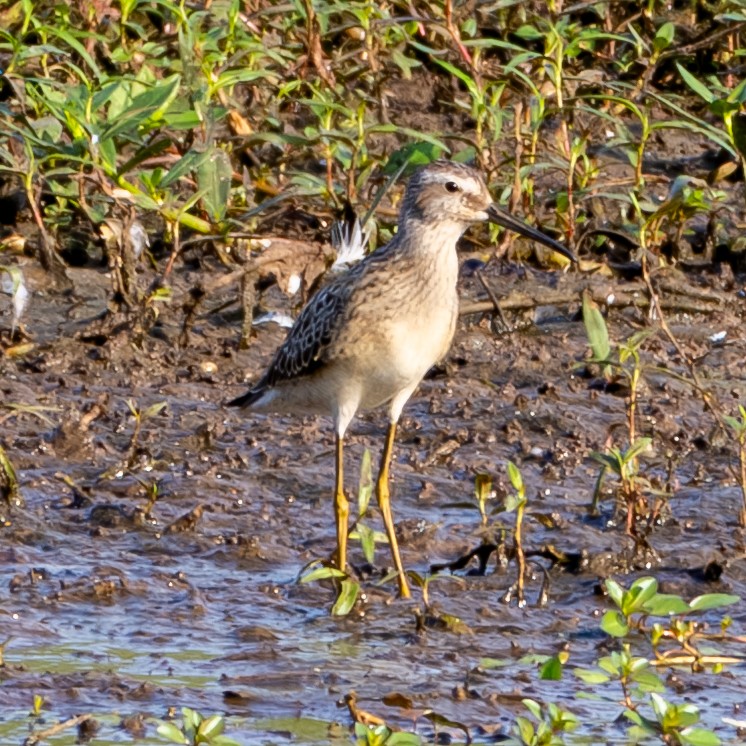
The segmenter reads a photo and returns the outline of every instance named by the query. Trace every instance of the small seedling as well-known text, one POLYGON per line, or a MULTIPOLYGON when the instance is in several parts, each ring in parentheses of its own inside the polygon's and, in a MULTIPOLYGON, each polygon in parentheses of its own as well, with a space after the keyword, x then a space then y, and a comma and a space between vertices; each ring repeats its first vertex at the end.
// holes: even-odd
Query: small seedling
POLYGON ((182 711, 182 721, 181 725, 171 722, 160 721, 157 730, 158 735, 173 743, 189 746, 198 746, 202 744, 209 746, 242 746, 237 741, 222 734, 225 728, 225 718, 221 715, 215 715, 205 718, 200 712, 183 706, 182 711))
POLYGON ((654 719, 646 717, 637 710, 626 709, 624 714, 633 724, 627 734, 637 743, 651 736, 657 737, 665 744, 677 744, 695 746, 718 746, 721 742, 718 736, 711 730, 695 727, 700 719, 699 709, 694 705, 689 703, 677 705, 667 702, 659 693, 650 693, 650 701, 654 715, 654 719))
POLYGON ((574 674, 584 682, 592 686, 597 686, 613 681, 618 681, 621 687, 625 706, 630 709, 635 709, 632 693, 633 687, 644 693, 656 692, 660 693, 666 690, 662 680, 655 672, 646 658, 632 656, 629 643, 625 643, 620 650, 598 659, 594 669, 575 669, 574 674))
POLYGON ((642 630, 642 619, 648 615, 661 616, 680 615, 723 607, 738 602, 740 597, 729 594, 706 594, 698 597, 687 603, 681 596, 658 593, 658 581, 652 577, 643 577, 636 580, 626 589, 609 577, 604 583, 610 598, 618 609, 607 611, 602 618, 601 627, 608 634, 614 637, 626 637, 633 629, 642 630))
POLYGON ((128 468, 134 467, 136 460, 136 452, 138 447, 141 430, 143 423, 147 420, 155 417, 163 411, 167 405, 167 402, 159 402, 152 405, 143 410, 139 409, 136 403, 133 399, 129 399, 125 402, 135 422, 134 428, 131 436, 125 461, 128 468))
POLYGON ((739 526, 746 527, 746 407, 739 405, 739 413, 737 417, 729 416, 723 418, 727 426, 735 437, 738 445, 738 456, 739 468, 737 474, 737 479, 741 490, 742 498, 742 503, 739 512, 739 526))
POLYGON ((318 560, 314 560, 305 567, 301 574, 299 582, 303 584, 323 580, 331 579, 338 582, 338 593, 330 613, 335 616, 346 616, 353 609, 360 590, 360 585, 344 572, 335 567, 322 563, 318 560))
POLYGON ((492 479, 489 474, 479 473, 475 479, 475 484, 474 493, 482 521, 482 526, 487 527, 488 519, 487 507, 488 501, 495 497, 495 493, 492 487, 492 479))
POLYGON ((367 513, 373 492, 373 482, 370 450, 366 448, 363 454, 358 487, 358 515, 353 528, 349 534, 349 539, 359 540, 365 559, 370 565, 374 565, 375 559, 375 549, 377 543, 389 543, 385 533, 370 528, 363 520, 367 513))
POLYGON ((45 703, 45 699, 42 695, 34 694, 33 697, 31 712, 31 716, 38 717, 41 713, 45 703))
POLYGON ((524 590, 525 585, 526 567, 525 553, 523 546, 523 520, 527 503, 526 490, 521 474, 517 466, 509 460, 507 464, 508 475, 514 492, 507 497, 505 503, 506 512, 515 512, 514 543, 514 551, 517 564, 517 580, 515 586, 518 605, 522 607, 526 605, 524 590))
POLYGON ((533 718, 535 722, 523 716, 517 717, 512 731, 516 737, 514 743, 523 746, 559 746, 564 743, 563 734, 570 733, 578 728, 580 721, 574 714, 552 703, 543 706, 534 700, 524 698, 522 702, 533 718))
POLYGON ((0 444, 0 500, 8 506, 23 507, 23 500, 21 496, 19 484, 15 469, 5 449, 0 444))
POLYGON ((383 724, 375 726, 366 725, 362 723, 355 723, 355 740, 357 746, 421 746, 422 740, 417 734, 391 730, 387 725, 383 724))

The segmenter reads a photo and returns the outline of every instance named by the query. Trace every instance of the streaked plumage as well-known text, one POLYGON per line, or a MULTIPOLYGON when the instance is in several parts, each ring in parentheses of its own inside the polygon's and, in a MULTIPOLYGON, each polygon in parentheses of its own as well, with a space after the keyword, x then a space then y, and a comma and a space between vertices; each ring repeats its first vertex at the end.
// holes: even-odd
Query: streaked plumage
POLYGON ((410 595, 398 550, 389 503, 388 472, 396 425, 403 407, 428 370, 448 352, 455 330, 458 314, 456 242, 471 224, 490 219, 572 257, 564 247, 495 207, 480 172, 467 165, 439 161, 418 169, 409 180, 401 210, 398 232, 390 243, 380 248, 323 288, 306 305, 261 380, 250 391, 230 403, 256 411, 329 414, 334 418, 337 443, 336 513, 337 517, 337 564, 345 571, 348 507, 342 480, 342 443, 347 427, 357 411, 387 405, 390 424, 377 484, 377 494, 398 575, 401 596, 410 595))

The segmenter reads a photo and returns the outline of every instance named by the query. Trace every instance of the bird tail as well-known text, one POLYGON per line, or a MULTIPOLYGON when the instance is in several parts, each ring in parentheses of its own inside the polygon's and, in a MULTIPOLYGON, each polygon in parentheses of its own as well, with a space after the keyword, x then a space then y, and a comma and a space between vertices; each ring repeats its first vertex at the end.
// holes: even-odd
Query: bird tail
POLYGON ((249 407, 262 397, 266 392, 265 386, 256 386, 244 394, 226 403, 226 406, 231 407, 236 407, 245 408, 249 407))

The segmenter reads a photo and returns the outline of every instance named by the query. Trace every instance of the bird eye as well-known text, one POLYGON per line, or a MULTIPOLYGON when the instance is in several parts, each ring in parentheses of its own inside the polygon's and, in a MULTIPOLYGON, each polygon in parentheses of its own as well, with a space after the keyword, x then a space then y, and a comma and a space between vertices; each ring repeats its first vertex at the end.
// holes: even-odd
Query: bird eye
POLYGON ((445 190, 451 193, 455 193, 462 190, 460 188, 455 182, 451 181, 445 183, 445 190))

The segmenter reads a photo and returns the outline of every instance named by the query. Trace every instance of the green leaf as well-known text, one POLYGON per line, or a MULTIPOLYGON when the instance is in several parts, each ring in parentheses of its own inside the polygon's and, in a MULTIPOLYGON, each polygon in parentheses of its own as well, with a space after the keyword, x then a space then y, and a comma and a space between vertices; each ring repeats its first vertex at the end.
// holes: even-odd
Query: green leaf
POLYGON ((588 292, 583 292, 582 313, 586 332, 593 355, 593 360, 600 362, 609 360, 611 350, 607 325, 598 305, 593 300, 588 292))
POLYGON ((202 201, 204 208, 214 223, 220 223, 225 216, 229 197, 233 170, 228 155, 223 149, 213 146, 210 150, 207 158, 201 161, 197 170, 197 180, 199 191, 203 192, 202 201))
POLYGON ((658 30, 653 41, 653 48, 655 52, 660 53, 669 47, 674 39, 675 31, 675 25, 671 22, 665 22, 658 30))
POLYGON ((621 611, 627 616, 632 613, 641 611, 645 603, 656 595, 658 587, 658 581, 652 577, 644 577, 638 579, 632 583, 628 592, 625 594, 621 611))
POLYGON ((617 454, 605 454, 594 452, 590 454, 591 458, 598 462, 604 467, 611 470, 616 475, 621 476, 623 470, 623 466, 617 454))
POLYGON ((605 656, 598 659, 597 663, 600 669, 608 674, 613 678, 618 678, 621 674, 621 667, 619 659, 619 654, 614 653, 610 656, 605 656))
POLYGON ((724 99, 717 99, 708 105, 711 112, 719 117, 724 118, 736 111, 738 111, 740 107, 738 103, 724 99))
POLYGON ((509 513, 515 511, 520 507, 526 504, 525 498, 515 494, 511 494, 506 497, 504 501, 504 505, 505 511, 509 513))
POLYGON ((541 707, 539 703, 534 700, 528 698, 522 700, 523 704, 529 711, 538 721, 542 719, 541 707))
POLYGON ((559 681, 562 677, 563 667, 562 663, 557 655, 551 657, 540 667, 539 676, 540 680, 559 681))
POLYGON ((746 160, 746 116, 741 111, 733 116, 732 121, 732 139, 735 146, 741 156, 746 160))
POLYGON ((714 102, 717 98, 712 91, 677 62, 676 66, 684 82, 699 96, 708 103, 714 102))
POLYGON ((507 470, 512 487, 519 493, 523 493, 524 487, 522 476, 517 466, 511 461, 507 461, 507 470))
POLYGON ((433 162, 442 156, 444 149, 430 142, 416 142, 403 147, 392 153, 382 171, 383 175, 390 176, 394 174, 401 168, 402 164, 407 163, 407 170, 413 170, 415 167, 433 162))
POLYGON ((634 673, 633 679, 637 686, 639 686, 642 691, 647 693, 656 692, 660 693, 665 692, 665 684, 655 672, 650 670, 645 670, 634 673))
POLYGON ((610 680, 610 676, 603 672, 589 669, 574 669, 573 674, 583 682, 590 685, 596 685, 606 683, 610 680))
POLYGON ((709 730, 698 728, 686 728, 679 732, 679 736, 681 743, 691 746, 719 746, 722 742, 715 733, 709 730))
POLYGON ((151 418, 156 416, 166 408, 168 402, 162 401, 164 402, 159 402, 152 405, 142 412, 141 416, 143 419, 147 418, 151 418))
POLYGON ((169 740, 174 743, 181 744, 188 744, 188 741, 180 729, 174 723, 161 722, 157 728, 157 734, 169 740))
MULTIPOLYGON (((170 109, 163 113, 162 121, 171 130, 181 131, 195 129, 201 127, 204 123, 202 117, 194 110, 174 111, 170 109)), ((220 107, 215 106, 210 109, 210 118, 213 123, 218 121, 225 117, 227 110, 220 107)))
POLYGON ((300 578, 300 583, 308 583, 320 580, 335 578, 347 578, 346 573, 334 567, 323 566, 315 569, 300 578))
POLYGON ((609 610, 603 615, 600 626, 602 630, 611 636, 620 638, 626 636, 629 632, 629 628, 623 616, 617 610, 609 610))
POLYGON ((656 693, 652 693, 650 696, 652 706, 658 720, 658 721, 662 723, 666 716, 670 708, 670 706, 663 697, 656 693))
POLYGON ((373 485, 371 455, 370 451, 367 447, 363 453, 360 468, 360 475, 358 485, 358 516, 361 517, 366 514, 373 491, 373 485))
POLYGON ((161 180, 160 187, 164 189, 177 181, 181 178, 190 174, 199 168, 202 162, 210 156, 210 151, 198 151, 194 149, 190 149, 171 167, 166 175, 161 180))
POLYGON ((369 564, 374 565, 375 557, 376 533, 372 528, 358 522, 357 531, 361 544, 364 557, 369 564))
POLYGON ((198 730, 198 735, 210 739, 223 733, 225 725, 223 716, 215 714, 205 719, 200 723, 198 730))
POLYGON ((500 659, 486 657, 479 660, 479 667, 487 670, 506 667, 513 664, 514 662, 512 658, 500 659))
POLYGON ((415 59, 407 56, 402 52, 395 48, 391 50, 391 58, 392 60, 402 72, 402 77, 407 80, 411 79, 412 76, 411 71, 415 68, 421 66, 422 63, 415 59))
POLYGON ((730 594, 715 593, 701 595, 693 599, 689 604, 689 608, 693 611, 701 611, 719 608, 737 603, 741 600, 739 596, 730 594))
POLYGON ((521 744, 531 744, 535 743, 534 739, 535 731, 533 724, 526 718, 520 716, 515 719, 515 727, 518 732, 521 744))
POLYGON ((276 83, 277 79, 275 74, 267 70, 252 70, 242 67, 237 67, 226 71, 220 74, 216 82, 211 85, 214 91, 241 83, 250 82, 261 79, 266 79, 272 84, 276 83))
POLYGON ((616 606, 621 609, 625 592, 622 586, 612 579, 608 577, 605 581, 605 587, 609 596, 616 606))
POLYGON ((516 36, 525 40, 532 41, 544 38, 544 35, 532 25, 526 24, 521 26, 514 32, 516 36))
POLYGON ((432 57, 432 61, 463 82, 470 94, 474 98, 480 98, 482 94, 475 80, 470 76, 452 64, 436 57, 432 57))
POLYGON ((358 583, 347 578, 342 581, 340 590, 337 598, 332 608, 332 615, 337 616, 345 616, 353 609, 360 587, 358 583))
MULTIPOLYGON (((658 95, 653 91, 648 90, 646 95, 656 101, 666 108, 672 110, 681 116, 683 120, 671 120, 666 123, 667 127, 686 129, 700 133, 707 137, 724 149, 735 156, 737 154, 732 144, 721 130, 694 116, 689 112, 676 104, 667 97, 658 95)), ((655 124, 652 128, 656 128, 655 124)))
POLYGON ((725 415, 724 414, 723 419, 728 426, 732 429, 737 436, 739 435, 744 428, 744 424, 741 420, 731 416, 725 415))
POLYGON ((690 610, 690 606, 680 596, 668 594, 660 594, 656 593, 651 599, 644 603, 644 609, 645 613, 655 616, 666 616, 686 613, 690 610))
POLYGON ((203 719, 202 715, 197 711, 188 707, 182 707, 181 709, 184 720, 184 725, 194 728, 196 731, 203 719))
POLYGON ((101 135, 101 140, 117 137, 126 132, 132 132, 149 120, 157 120, 177 95, 182 78, 178 75, 174 75, 161 81, 153 87, 136 96, 131 103, 101 135))
POLYGON ((637 439, 624 454, 624 462, 628 463, 649 448, 652 442, 652 438, 648 437, 643 437, 637 439))
MULTIPOLYGON (((55 26, 44 26, 46 32, 59 38, 75 51, 87 64, 98 80, 102 79, 102 72, 91 55, 83 44, 69 32, 65 29, 55 26)), ((69 60, 70 56, 69 50, 65 51, 64 56, 69 60)), ((84 37, 95 39, 92 34, 85 34, 84 37)))
POLYGON ((112 176, 117 175, 117 151, 115 142, 110 139, 106 139, 99 142, 98 149, 102 164, 107 175, 112 176))

